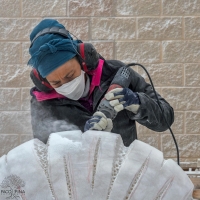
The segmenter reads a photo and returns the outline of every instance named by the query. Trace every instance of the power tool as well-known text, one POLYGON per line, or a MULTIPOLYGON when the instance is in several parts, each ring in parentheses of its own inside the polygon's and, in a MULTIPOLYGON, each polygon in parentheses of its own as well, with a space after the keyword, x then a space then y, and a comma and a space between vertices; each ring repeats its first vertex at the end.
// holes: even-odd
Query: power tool
MULTIPOLYGON (((107 89, 107 93, 112 90, 116 88, 128 88, 131 82, 131 72, 129 68, 130 67, 124 66, 119 69, 111 83, 111 84, 108 90, 107 89)), ((105 114, 106 117, 112 119, 112 120, 116 117, 117 113, 109 103, 109 101, 104 98, 103 98, 100 103, 97 109, 99 111, 100 111, 105 114)))

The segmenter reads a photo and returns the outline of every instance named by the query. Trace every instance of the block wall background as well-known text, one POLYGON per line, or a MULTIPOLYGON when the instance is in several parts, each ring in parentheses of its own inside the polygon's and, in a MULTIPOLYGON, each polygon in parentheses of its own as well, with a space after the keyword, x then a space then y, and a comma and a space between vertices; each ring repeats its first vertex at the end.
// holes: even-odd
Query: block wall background
MULTIPOLYGON (((29 103, 30 99, 29 91, 32 86, 29 76, 30 69, 26 64, 29 58, 28 52, 29 42, 29 35, 34 26, 43 18, 55 18, 65 25, 68 30, 84 41, 92 42, 99 52, 107 59, 118 59, 124 62, 137 62, 145 65, 151 75, 158 92, 172 105, 175 111, 175 122, 172 128, 175 134, 180 150, 181 161, 188 161, 195 162, 200 156, 200 40, 200 0, 0 0, 0 118, 0 156, 6 153, 11 149, 20 144, 32 138, 29 103)), ((161 133, 151 131, 142 126, 138 125, 139 140, 140 139, 150 144, 163 151, 165 158, 176 158, 176 153, 174 144, 168 131, 161 133)), ((133 68, 146 78, 145 72, 141 69, 137 67, 133 68)))

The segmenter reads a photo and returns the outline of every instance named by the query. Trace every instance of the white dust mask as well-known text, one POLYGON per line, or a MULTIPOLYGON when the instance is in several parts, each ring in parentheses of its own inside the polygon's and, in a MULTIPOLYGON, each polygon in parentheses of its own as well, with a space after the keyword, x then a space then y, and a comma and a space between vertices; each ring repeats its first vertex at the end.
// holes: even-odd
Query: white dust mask
POLYGON ((80 99, 84 92, 85 86, 85 72, 81 70, 81 75, 77 77, 71 81, 62 85, 62 86, 55 88, 54 88, 58 93, 63 95, 70 99, 75 100, 76 100, 80 99))

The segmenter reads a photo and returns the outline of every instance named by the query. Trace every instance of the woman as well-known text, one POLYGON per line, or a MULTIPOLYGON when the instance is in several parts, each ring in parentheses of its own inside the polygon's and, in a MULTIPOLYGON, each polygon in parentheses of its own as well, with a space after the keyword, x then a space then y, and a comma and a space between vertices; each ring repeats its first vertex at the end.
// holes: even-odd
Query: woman
MULTIPOLYGON (((125 146, 129 146, 137 137, 136 126, 135 121, 147 127, 152 130, 161 132, 166 130, 167 126, 156 100, 155 94, 153 93, 152 86, 146 82, 138 73, 131 69, 131 78, 129 86, 125 88, 111 90, 107 95, 106 93, 115 75, 125 64, 116 60, 106 60, 100 55, 96 51, 91 44, 85 44, 78 40, 74 40, 71 36, 65 29, 63 25, 52 19, 45 19, 36 26, 30 35, 31 45, 29 50, 31 57, 28 63, 34 68, 31 73, 31 77, 35 85, 31 90, 32 97, 31 102, 32 125, 34 137, 46 143, 50 133, 54 132, 78 129, 85 131, 90 129, 110 131, 121 135, 125 146), (111 106, 117 115, 113 120, 106 117, 104 113, 97 109, 104 97, 108 100, 111 106)), ((173 108, 158 94, 159 100, 163 108, 163 111, 169 125, 173 124, 174 118, 173 108)))

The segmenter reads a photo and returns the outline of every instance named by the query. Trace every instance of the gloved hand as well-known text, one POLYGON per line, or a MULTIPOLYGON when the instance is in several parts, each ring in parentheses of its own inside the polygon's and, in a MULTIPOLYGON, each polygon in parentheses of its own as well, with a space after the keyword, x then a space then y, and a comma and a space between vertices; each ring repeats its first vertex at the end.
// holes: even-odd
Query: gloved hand
POLYGON ((118 112, 124 109, 128 110, 136 114, 139 108, 140 104, 140 100, 138 94, 134 92, 128 88, 117 88, 108 92, 105 96, 105 98, 109 101, 110 105, 114 107, 114 109, 118 112))
POLYGON ((94 130, 105 131, 110 132, 112 130, 113 126, 112 120, 111 119, 106 117, 102 112, 98 111, 96 112, 95 112, 91 118, 92 119, 89 119, 86 123, 84 127, 84 131, 90 130, 94 130))

